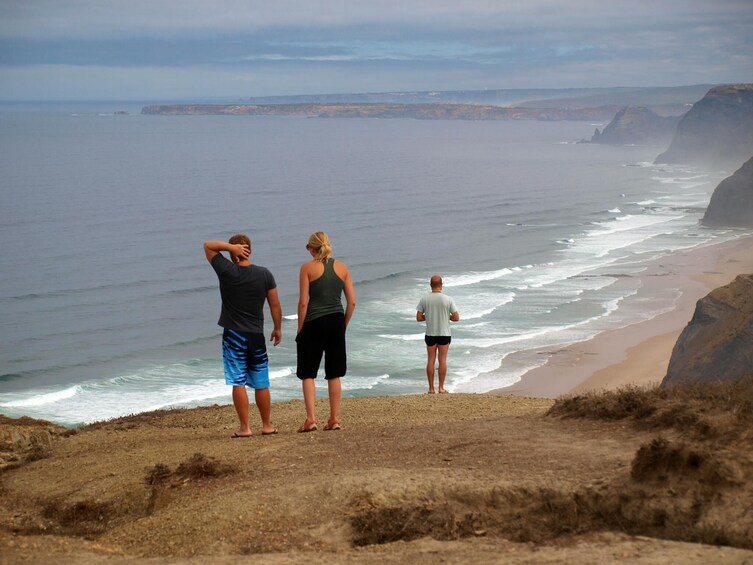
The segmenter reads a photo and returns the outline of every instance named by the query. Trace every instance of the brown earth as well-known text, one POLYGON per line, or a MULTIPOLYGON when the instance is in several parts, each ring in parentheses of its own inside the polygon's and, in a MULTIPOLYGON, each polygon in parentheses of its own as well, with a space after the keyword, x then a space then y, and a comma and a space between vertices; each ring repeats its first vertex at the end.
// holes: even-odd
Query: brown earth
MULTIPOLYGON (((261 560, 268 563, 594 563, 753 563, 753 454, 748 405, 708 405, 698 397, 677 399, 665 393, 629 391, 561 399, 551 411, 552 400, 505 396, 453 394, 347 399, 343 400, 343 431, 295 433, 305 414, 301 400, 275 404, 272 413, 280 435, 230 440, 236 422, 232 406, 153 412, 89 426, 72 433, 47 423, 0 419, 0 438, 6 438, 6 467, 0 476, 0 563, 234 563, 261 560), (33 427, 49 441, 27 442, 19 429, 33 427)), ((721 395, 744 398, 752 388, 721 395)))

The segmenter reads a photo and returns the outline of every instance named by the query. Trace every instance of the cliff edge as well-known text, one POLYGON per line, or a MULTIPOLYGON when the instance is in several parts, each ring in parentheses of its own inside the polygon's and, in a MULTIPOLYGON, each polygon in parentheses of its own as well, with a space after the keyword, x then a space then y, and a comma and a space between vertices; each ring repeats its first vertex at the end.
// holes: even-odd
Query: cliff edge
POLYGON ((694 315, 679 337, 671 355, 667 374, 662 382, 662 386, 685 381, 704 382, 740 379, 753 373, 753 274, 738 276, 732 283, 714 290, 697 302, 694 315))
POLYGON ((719 86, 713 88, 685 114, 679 122, 675 136, 667 150, 656 158, 655 163, 689 163, 718 168, 737 167, 753 154, 753 84, 719 86))
POLYGON ((635 106, 627 106, 618 112, 601 133, 597 128, 591 140, 592 143, 614 144, 620 145, 633 144, 665 144, 671 142, 681 116, 662 117, 645 107, 635 106))
POLYGON ((703 224, 710 227, 753 227, 753 156, 739 169, 731 176, 725 179, 715 188, 708 207, 702 220, 703 224))

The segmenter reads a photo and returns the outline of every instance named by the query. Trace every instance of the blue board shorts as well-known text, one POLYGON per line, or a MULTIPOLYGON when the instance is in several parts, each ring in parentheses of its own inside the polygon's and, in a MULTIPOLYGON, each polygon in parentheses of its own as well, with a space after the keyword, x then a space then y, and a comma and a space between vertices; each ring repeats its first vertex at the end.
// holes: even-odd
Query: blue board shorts
POLYGON ((264 336, 260 333, 248 333, 224 328, 222 343, 223 362, 226 384, 234 386, 246 386, 256 389, 264 389, 269 387, 269 379, 268 358, 264 336))

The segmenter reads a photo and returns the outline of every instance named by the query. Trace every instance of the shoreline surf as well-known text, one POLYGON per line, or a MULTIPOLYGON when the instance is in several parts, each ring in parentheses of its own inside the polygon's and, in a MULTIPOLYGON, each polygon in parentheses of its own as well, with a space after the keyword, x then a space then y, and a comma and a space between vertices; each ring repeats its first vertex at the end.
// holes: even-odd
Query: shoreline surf
POLYGON ((553 398, 565 394, 604 389, 613 389, 628 385, 658 385, 665 375, 672 349, 682 330, 692 317, 696 302, 715 288, 729 283, 738 275, 753 272, 753 235, 747 234, 738 239, 666 255, 649 264, 641 279, 647 290, 668 287, 680 289, 680 295, 673 309, 647 320, 616 329, 603 332, 588 340, 573 343, 554 351, 542 350, 538 352, 547 359, 540 367, 529 370, 514 385, 489 391, 495 394, 509 394, 553 398))

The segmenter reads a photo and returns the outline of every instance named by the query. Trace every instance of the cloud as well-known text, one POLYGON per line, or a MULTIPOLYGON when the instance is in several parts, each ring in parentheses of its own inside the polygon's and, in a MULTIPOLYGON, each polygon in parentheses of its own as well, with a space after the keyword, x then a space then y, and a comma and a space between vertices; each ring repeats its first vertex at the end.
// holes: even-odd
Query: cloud
POLYGON ((610 0, 537 0, 515 3, 492 0, 403 0, 399 2, 338 0, 253 0, 179 1, 127 0, 7 0, 0 4, 0 81, 17 81, 0 85, 0 99, 7 99, 11 92, 33 94, 33 83, 50 84, 44 77, 54 75, 62 81, 53 91, 87 89, 104 94, 96 76, 112 78, 119 73, 135 82, 127 92, 141 91, 141 99, 190 86, 184 95, 198 96, 202 81, 183 81, 183 76, 216 77, 204 94, 209 95, 223 88, 227 96, 243 95, 244 77, 253 77, 254 92, 267 94, 354 92, 373 84, 376 90, 477 88, 480 83, 489 88, 638 85, 659 85, 750 81, 753 77, 753 6, 749 0, 721 0, 714 3, 697 0, 610 0), (173 86, 150 87, 146 78, 173 77, 173 86), (77 83, 64 77, 74 75, 83 80, 77 83))

